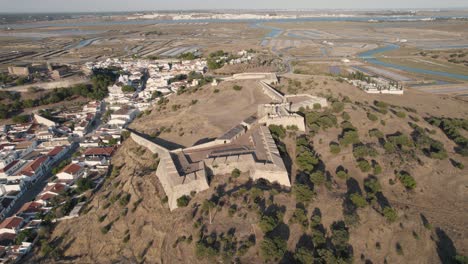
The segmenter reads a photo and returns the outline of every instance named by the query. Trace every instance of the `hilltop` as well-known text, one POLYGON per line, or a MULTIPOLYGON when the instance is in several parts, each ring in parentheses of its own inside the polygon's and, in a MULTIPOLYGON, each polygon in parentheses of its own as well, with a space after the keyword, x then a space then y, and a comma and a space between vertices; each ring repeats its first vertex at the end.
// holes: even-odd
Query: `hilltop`
MULTIPOLYGON (((455 263, 455 255, 468 255, 467 213, 459 209, 465 207, 468 170, 463 165, 467 165, 468 103, 451 98, 409 90, 402 96, 369 95, 332 77, 296 75, 291 74, 283 78, 276 88, 286 94, 303 93, 327 97, 330 107, 323 109, 302 109, 302 115, 306 117, 307 133, 300 133, 292 128, 270 127, 290 173, 292 188, 285 188, 262 180, 253 182, 242 172, 213 176, 209 189, 192 196, 186 207, 169 212, 164 192, 155 174, 159 157, 136 143, 130 138, 126 139, 112 160, 113 169, 100 189, 93 196, 80 217, 58 223, 48 239, 54 250, 42 257, 40 253, 28 260, 32 263, 136 263, 199 263, 228 262, 255 263, 264 261, 288 263, 347 263, 351 262, 380 263, 455 263)), ((254 82, 244 81, 236 83, 225 82, 217 87, 207 86, 171 97, 144 114, 133 123, 131 128, 178 145, 187 146, 218 136, 256 111, 257 104, 270 102, 269 98, 262 94, 254 82)))

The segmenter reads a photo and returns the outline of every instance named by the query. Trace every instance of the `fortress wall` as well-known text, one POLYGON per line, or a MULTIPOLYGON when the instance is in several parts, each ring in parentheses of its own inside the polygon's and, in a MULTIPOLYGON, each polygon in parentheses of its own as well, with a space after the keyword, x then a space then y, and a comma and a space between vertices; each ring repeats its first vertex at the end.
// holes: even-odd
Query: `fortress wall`
POLYGON ((263 81, 259 81, 260 84, 264 93, 272 99, 272 101, 277 102, 283 102, 283 95, 282 95, 277 91, 265 82, 263 81))
POLYGON ((200 149, 207 148, 215 146, 222 145, 224 144, 224 141, 220 140, 214 140, 209 142, 197 145, 190 147, 184 149, 184 151, 196 150, 200 149))
POLYGON ((185 195, 190 196, 191 192, 200 192, 209 189, 209 187, 206 175, 206 171, 204 169, 199 171, 195 172, 196 175, 192 175, 190 174, 186 177, 195 178, 195 180, 190 181, 186 183, 177 185, 173 187, 172 192, 168 197, 168 203, 171 211, 178 208, 177 203, 177 199, 185 195))
POLYGON ((145 138, 132 132, 131 133, 131 138, 139 145, 148 148, 152 153, 156 153, 160 156, 169 153, 169 150, 145 138))
POLYGON ((290 116, 285 116, 271 117, 265 116, 265 117, 261 119, 261 123, 263 123, 267 125, 267 126, 271 125, 271 124, 285 127, 289 126, 294 125, 298 127, 299 131, 305 131, 305 126, 304 119, 302 116, 296 115, 288 115, 290 116))
POLYGON ((291 111, 296 112, 298 112, 301 107, 313 109, 313 105, 317 103, 321 105, 321 107, 327 107, 328 105, 327 99, 325 98, 314 96, 307 94, 300 94, 296 95, 285 95, 286 100, 288 101, 288 99, 296 97, 304 97, 308 98, 308 99, 301 102, 291 104, 291 111))
POLYGON ((54 126, 56 125, 54 121, 48 119, 41 116, 37 114, 34 114, 34 117, 37 123, 44 125, 49 127, 54 126))
POLYGON ((251 177, 254 181, 259 179, 263 179, 268 180, 268 181, 273 183, 275 182, 281 185, 289 187, 291 186, 288 174, 286 170, 284 170, 274 169, 275 166, 271 164, 264 164, 258 163, 255 165, 255 169, 251 172, 251 177))
POLYGON ((262 80, 268 83, 272 84, 276 84, 278 81, 277 77, 275 73, 238 73, 240 74, 235 74, 230 78, 233 80, 248 80, 255 79, 262 80))
POLYGON ((205 164, 211 169, 214 175, 221 174, 230 174, 233 170, 237 168, 242 172, 247 172, 252 170, 255 162, 252 154, 245 154, 247 155, 232 156, 225 158, 226 157, 219 158, 215 158, 207 159, 205 164))

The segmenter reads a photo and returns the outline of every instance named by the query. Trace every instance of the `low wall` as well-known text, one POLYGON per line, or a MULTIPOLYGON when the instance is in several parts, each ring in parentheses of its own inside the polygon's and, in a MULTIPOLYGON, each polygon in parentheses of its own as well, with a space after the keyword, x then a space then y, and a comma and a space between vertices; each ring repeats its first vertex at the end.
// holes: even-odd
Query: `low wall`
POLYGON ((144 137, 133 132, 131 132, 131 137, 137 144, 147 148, 153 153, 157 153, 160 156, 164 155, 169 153, 169 150, 145 138, 144 137))
POLYGON ((266 125, 266 126, 273 125, 271 124, 285 127, 294 125, 298 127, 299 131, 305 131, 305 122, 303 117, 298 115, 290 115, 288 116, 278 116, 276 117, 266 116, 259 121, 259 123, 267 124, 266 125))
POLYGON ((34 117, 37 123, 44 125, 48 127, 54 126, 57 124, 54 121, 50 120, 39 115, 38 114, 34 114, 34 117))
POLYGON ((262 88, 264 93, 268 96, 275 102, 279 102, 279 103, 284 101, 284 98, 282 94, 281 94, 264 81, 261 81, 259 82, 262 88))

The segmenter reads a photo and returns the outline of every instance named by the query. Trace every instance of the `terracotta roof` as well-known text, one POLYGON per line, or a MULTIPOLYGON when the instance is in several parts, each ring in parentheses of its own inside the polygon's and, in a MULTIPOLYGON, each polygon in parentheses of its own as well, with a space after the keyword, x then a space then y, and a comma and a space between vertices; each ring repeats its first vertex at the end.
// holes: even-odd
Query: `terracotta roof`
POLYGON ((52 157, 57 155, 63 151, 64 149, 64 147, 62 146, 58 146, 56 147, 47 153, 47 156, 52 156, 52 157))
POLYGON ((51 199, 57 196, 59 194, 48 192, 46 193, 44 193, 37 196, 37 200, 41 200, 46 201, 51 199))
POLYGON ((13 217, 6 218, 0 225, 0 229, 4 228, 11 229, 15 229, 19 227, 22 223, 24 219, 20 217, 13 216, 13 217))
POLYGON ((41 203, 34 201, 30 202, 29 202, 23 205, 18 212, 21 213, 32 213, 41 211, 42 206, 44 206, 41 203))
POLYGON ((25 175, 30 176, 34 175, 35 173, 38 169, 48 158, 47 156, 42 156, 37 158, 26 166, 26 167, 20 172, 25 175))
POLYGON ((2 150, 6 148, 9 148, 10 146, 10 148, 15 146, 15 144, 11 144, 5 143, 7 144, 1 144, 0 146, 0 150, 2 150))
POLYGON ((49 192, 58 193, 62 192, 66 189, 67 185, 62 183, 53 183, 53 184, 46 186, 42 192, 43 193, 49 192))
POLYGON ((101 147, 97 148, 87 148, 84 153, 85 156, 110 156, 114 153, 115 149, 114 147, 101 147))
POLYGON ((1 169, 0 168, 0 172, 5 172, 7 171, 14 166, 19 162, 19 160, 15 160, 11 162, 8 165, 1 169))
POLYGON ((3 246, 7 246, 14 242, 15 238, 16 238, 16 234, 12 233, 5 232, 5 233, 0 234, 0 244, 3 246))
POLYGON ((62 172, 74 175, 75 174, 81 170, 83 168, 80 165, 72 163, 72 164, 67 165, 61 172, 62 172))

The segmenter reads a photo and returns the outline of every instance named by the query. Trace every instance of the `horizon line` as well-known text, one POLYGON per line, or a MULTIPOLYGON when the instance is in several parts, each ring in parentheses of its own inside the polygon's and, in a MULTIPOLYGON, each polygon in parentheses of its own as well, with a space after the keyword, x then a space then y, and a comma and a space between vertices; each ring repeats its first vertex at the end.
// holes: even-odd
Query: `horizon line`
POLYGON ((149 12, 188 12, 192 11, 196 12, 231 11, 292 11, 300 12, 309 11, 468 11, 468 6, 458 6, 456 7, 443 7, 439 8, 435 7, 431 8, 425 7, 419 7, 384 8, 335 8, 274 8, 270 9, 248 8, 213 8, 205 9, 207 8, 191 9, 163 9, 159 10, 155 9, 131 10, 113 10, 79 11, 52 11, 48 12, 44 11, 24 11, 20 12, 16 11, 2 11, 0 14, 75 14, 84 13, 82 14, 91 13, 126 13, 149 12))

